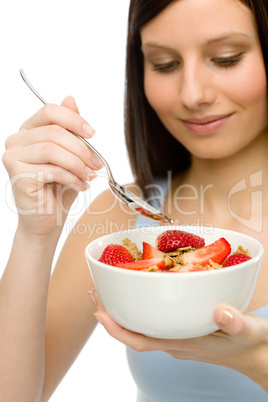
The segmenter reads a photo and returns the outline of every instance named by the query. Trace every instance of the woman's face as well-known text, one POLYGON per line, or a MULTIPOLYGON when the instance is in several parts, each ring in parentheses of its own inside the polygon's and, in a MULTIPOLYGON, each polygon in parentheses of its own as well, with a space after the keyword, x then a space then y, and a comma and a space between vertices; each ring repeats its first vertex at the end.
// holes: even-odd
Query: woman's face
POLYGON ((166 127, 193 155, 203 158, 217 158, 229 156, 252 142, 267 126, 267 90, 266 75, 262 52, 251 11, 238 0, 175 0, 166 9, 142 28, 141 33, 145 72, 145 91, 148 101, 166 127))

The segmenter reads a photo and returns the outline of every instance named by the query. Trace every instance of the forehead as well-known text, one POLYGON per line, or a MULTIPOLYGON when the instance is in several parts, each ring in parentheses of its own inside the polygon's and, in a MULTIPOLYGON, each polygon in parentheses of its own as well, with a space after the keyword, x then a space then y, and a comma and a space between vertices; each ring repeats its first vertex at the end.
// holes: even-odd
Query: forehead
POLYGON ((204 41, 208 40, 212 37, 221 36, 228 32, 239 32, 244 33, 250 36, 257 36, 253 15, 250 9, 239 0, 175 0, 165 9, 141 29, 141 38, 143 43, 147 41, 161 42, 166 40, 170 41, 179 39, 186 44, 194 38, 204 41))

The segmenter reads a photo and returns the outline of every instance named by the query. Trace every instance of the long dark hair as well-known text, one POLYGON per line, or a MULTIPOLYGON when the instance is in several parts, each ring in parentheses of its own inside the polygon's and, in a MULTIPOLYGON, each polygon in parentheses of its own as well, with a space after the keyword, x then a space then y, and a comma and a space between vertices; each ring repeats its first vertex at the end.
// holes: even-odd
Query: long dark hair
MULTIPOLYGON (((145 196, 149 196, 148 188, 158 178, 167 177, 167 172, 171 172, 173 176, 187 169, 191 163, 191 156, 187 149, 178 142, 168 131, 164 126, 146 99, 144 88, 144 73, 143 58, 141 47, 140 28, 154 18, 170 4, 174 0, 131 0, 129 12, 127 52, 126 79, 125 110, 125 126, 126 140, 131 166, 136 182, 142 190, 145 196)), ((257 28, 261 44, 267 75, 268 69, 268 7, 267 0, 238 0, 250 8, 255 18, 257 28)))

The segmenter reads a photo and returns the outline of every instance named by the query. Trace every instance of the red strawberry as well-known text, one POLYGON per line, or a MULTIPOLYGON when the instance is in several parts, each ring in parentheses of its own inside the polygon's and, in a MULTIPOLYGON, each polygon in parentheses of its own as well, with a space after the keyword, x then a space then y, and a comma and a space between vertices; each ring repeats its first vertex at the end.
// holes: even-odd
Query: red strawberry
POLYGON ((143 209, 145 208, 139 207, 134 209, 136 210, 136 211, 140 213, 140 214, 153 219, 159 221, 163 221, 163 222, 167 221, 165 219, 158 216, 154 214, 149 212, 150 211, 143 209))
POLYGON ((157 245, 157 249, 161 251, 170 251, 174 250, 178 248, 187 247, 189 246, 197 248, 204 247, 205 243, 204 239, 196 235, 189 233, 185 231, 177 230, 167 230, 158 236, 156 240, 157 245))
POLYGON ((165 265, 165 260, 160 258, 156 258, 158 259, 151 259, 147 260, 135 261, 127 263, 118 263, 114 264, 116 267, 134 270, 139 270, 148 269, 152 267, 152 266, 156 266, 160 269, 163 269, 165 265))
POLYGON ((192 264, 187 264, 178 270, 172 268, 164 272, 171 273, 176 273, 193 272, 203 271, 207 270, 205 266, 196 265, 192 264))
POLYGON ((231 252, 231 247, 229 243, 224 238, 220 238, 220 239, 209 245, 191 252, 183 254, 182 258, 182 262, 185 264, 189 263, 204 266, 209 264, 209 259, 216 263, 221 264, 231 252))
POLYGON ((159 258, 164 259, 165 263, 165 267, 163 268, 169 268, 173 267, 174 263, 172 259, 170 257, 159 250, 158 250, 148 243, 144 242, 143 243, 143 249, 142 260, 154 259, 159 258))
POLYGON ((192 272, 203 271, 207 269, 204 266, 191 264, 188 264, 186 265, 181 268, 179 272, 192 272))
POLYGON ((104 250, 99 260, 101 262, 109 265, 113 265, 116 263, 122 263, 133 262, 134 260, 133 256, 130 253, 126 248, 120 245, 114 244, 109 244, 104 250))
POLYGON ((251 259, 251 257, 245 254, 241 253, 238 253, 236 254, 231 255, 224 261, 223 266, 224 267, 230 267, 228 266, 236 265, 249 260, 251 259))

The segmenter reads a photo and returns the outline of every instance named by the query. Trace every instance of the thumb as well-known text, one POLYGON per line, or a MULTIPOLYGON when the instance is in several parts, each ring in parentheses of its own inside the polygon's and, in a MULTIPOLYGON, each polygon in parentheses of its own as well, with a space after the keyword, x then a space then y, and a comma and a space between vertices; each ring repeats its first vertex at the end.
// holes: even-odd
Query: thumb
POLYGON ((68 96, 62 101, 61 106, 65 107, 79 114, 79 111, 74 98, 72 96, 68 96))
POLYGON ((239 342, 250 344, 252 345, 263 341, 267 339, 268 333, 268 321, 262 317, 257 315, 251 314, 243 314, 233 307, 229 306, 218 306, 215 311, 214 318, 217 325, 226 333, 234 337, 239 339, 239 342))
POLYGON ((217 307, 214 314, 214 318, 217 325, 225 332, 233 336, 241 336, 246 332, 247 328, 245 317, 237 310, 230 306, 224 306, 222 305, 217 307))

